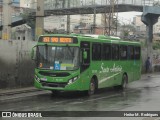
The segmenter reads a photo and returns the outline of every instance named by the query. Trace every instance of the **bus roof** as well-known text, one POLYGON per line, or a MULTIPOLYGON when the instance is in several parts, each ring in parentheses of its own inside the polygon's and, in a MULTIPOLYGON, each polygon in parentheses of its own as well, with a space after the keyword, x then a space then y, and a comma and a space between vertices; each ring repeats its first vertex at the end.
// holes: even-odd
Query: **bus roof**
POLYGON ((82 37, 92 38, 93 40, 93 38, 98 41, 101 40, 102 41, 106 41, 106 40, 111 42, 112 43, 129 43, 136 44, 140 44, 140 42, 134 41, 129 41, 125 40, 125 41, 119 37, 115 36, 110 36, 102 35, 88 34, 71 34, 71 35, 76 37, 80 37, 84 38, 82 37))
POLYGON ((91 41, 91 39, 93 39, 98 42, 99 41, 103 41, 103 42, 107 41, 113 43, 124 43, 128 44, 126 43, 136 44, 140 44, 140 42, 134 41, 129 41, 125 40, 125 41, 122 39, 118 37, 114 36, 99 35, 93 34, 80 34, 73 33, 69 34, 45 34, 40 36, 55 36, 70 37, 85 38, 91 38, 89 39, 84 39, 87 41, 91 41))

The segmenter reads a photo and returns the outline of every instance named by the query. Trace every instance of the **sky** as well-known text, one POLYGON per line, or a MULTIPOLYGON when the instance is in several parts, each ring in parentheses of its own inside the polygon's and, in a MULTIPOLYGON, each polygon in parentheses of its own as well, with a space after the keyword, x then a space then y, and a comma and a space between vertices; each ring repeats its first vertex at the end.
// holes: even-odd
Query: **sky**
POLYGON ((132 22, 133 21, 133 17, 135 17, 137 15, 142 15, 142 12, 119 12, 118 14, 118 18, 120 22, 120 23, 124 24, 122 23, 128 24, 132 22))

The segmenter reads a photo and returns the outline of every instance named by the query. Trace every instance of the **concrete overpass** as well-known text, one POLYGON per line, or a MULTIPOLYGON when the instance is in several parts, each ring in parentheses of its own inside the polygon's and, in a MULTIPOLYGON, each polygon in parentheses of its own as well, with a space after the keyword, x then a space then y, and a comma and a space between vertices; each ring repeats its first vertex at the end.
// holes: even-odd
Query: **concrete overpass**
MULTIPOLYGON (((95 0, 95 3, 94 0, 60 0, 56 2, 55 1, 57 0, 53 0, 49 3, 46 3, 44 7, 44 18, 45 16, 56 15, 68 15, 85 14, 93 14, 95 9, 97 14, 100 13, 110 12, 109 11, 110 6, 109 4, 109 0, 95 0), (67 5, 69 1, 71 2, 69 8, 68 5, 67 5), (64 2, 66 3, 63 3, 64 2)), ((125 12, 134 11, 143 12, 143 6, 146 5, 152 5, 152 2, 144 2, 149 0, 118 0, 118 4, 114 7, 116 12, 125 12)), ((17 17, 12 17, 12 22, 10 26, 13 27, 26 23, 26 21, 20 16, 15 16, 17 17)), ((31 13, 31 16, 36 17, 36 10, 24 9, 26 11, 31 13)), ((2 26, 0 22, 0 30, 2 30, 2 26)), ((32 3, 36 5, 32 5, 34 6, 37 6, 36 3, 32 3)))
MULTIPOLYGON (((110 12, 109 11, 110 7, 109 0, 61 0, 55 1, 57 0, 53 0, 48 3, 44 3, 44 18, 45 16, 56 15, 68 15, 85 14, 93 14, 95 9, 97 14, 100 13, 110 12), (68 2, 70 2, 70 4, 68 7, 68 2)), ((143 6, 152 6, 156 0, 118 0, 118 4, 114 6, 116 12, 125 12, 134 11, 143 12, 143 6)), ((26 23, 26 21, 20 16, 15 16, 17 17, 12 17, 12 22, 11 27, 16 27, 14 26, 20 25, 26 23)), ((23 10, 27 10, 26 11, 31 13, 31 16, 36 17, 36 10, 25 9, 23 10)), ((2 26, 0 22, 0 30, 2 30, 2 26)), ((33 3, 35 7, 35 9, 37 5, 36 4, 38 3, 33 3)))
MULTIPOLYGON (((99 13, 105 13, 105 11, 109 12, 109 10, 110 6, 108 5, 98 5, 94 6, 88 6, 82 7, 84 6, 77 8, 71 8, 57 9, 49 10, 51 9, 46 9, 44 13, 45 13, 45 16, 56 15, 70 15, 85 14, 93 14, 94 9, 96 9, 96 13, 98 14, 99 13)), ((117 4, 119 5, 115 6, 116 10, 115 8, 115 12, 125 12, 134 11, 143 12, 143 6, 139 5, 123 4, 117 4)))

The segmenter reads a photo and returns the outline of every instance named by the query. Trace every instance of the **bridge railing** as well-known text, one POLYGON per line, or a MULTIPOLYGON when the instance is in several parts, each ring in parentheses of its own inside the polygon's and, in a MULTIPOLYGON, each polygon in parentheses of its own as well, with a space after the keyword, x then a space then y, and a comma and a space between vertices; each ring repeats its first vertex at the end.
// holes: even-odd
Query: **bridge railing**
MULTIPOLYGON (((110 5, 110 1, 112 0, 57 0, 59 1, 55 0, 50 0, 50 2, 45 2, 45 10, 51 9, 50 10, 56 9, 71 8, 86 7, 93 6, 106 5, 110 5)), ((153 1, 157 1, 155 0, 117 0, 118 4, 127 4, 134 5, 138 5, 142 6, 146 4, 149 5, 153 5, 153 1)))

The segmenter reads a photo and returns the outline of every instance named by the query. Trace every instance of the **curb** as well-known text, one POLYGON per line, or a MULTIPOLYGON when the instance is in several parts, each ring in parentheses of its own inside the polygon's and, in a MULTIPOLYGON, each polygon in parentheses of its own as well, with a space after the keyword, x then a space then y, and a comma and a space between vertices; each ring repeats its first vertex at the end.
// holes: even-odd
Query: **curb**
POLYGON ((4 89, 0 90, 1 92, 0 91, 0 96, 7 95, 11 95, 24 93, 31 92, 42 91, 33 87, 28 87, 30 88, 19 88, 15 89, 3 90, 4 89))

